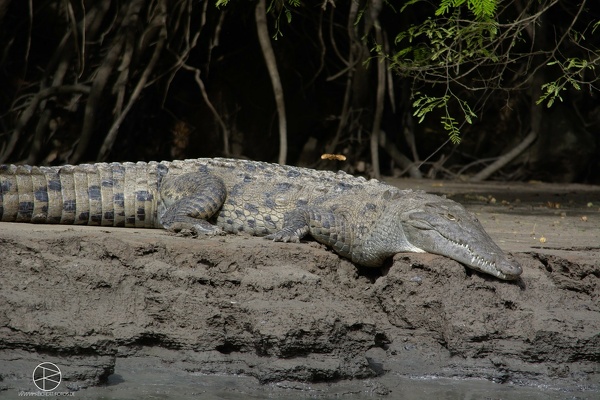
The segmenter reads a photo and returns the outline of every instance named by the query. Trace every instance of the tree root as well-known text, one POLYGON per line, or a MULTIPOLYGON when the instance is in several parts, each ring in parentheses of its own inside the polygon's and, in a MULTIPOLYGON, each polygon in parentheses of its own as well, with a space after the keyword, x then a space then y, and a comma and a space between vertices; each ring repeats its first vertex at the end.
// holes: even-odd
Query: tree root
POLYGON ((513 160, 517 157, 534 142, 537 137, 537 133, 532 129, 527 136, 515 147, 511 150, 500 157, 494 162, 475 175, 468 180, 474 182, 479 182, 489 178, 491 175, 500 169, 513 160))

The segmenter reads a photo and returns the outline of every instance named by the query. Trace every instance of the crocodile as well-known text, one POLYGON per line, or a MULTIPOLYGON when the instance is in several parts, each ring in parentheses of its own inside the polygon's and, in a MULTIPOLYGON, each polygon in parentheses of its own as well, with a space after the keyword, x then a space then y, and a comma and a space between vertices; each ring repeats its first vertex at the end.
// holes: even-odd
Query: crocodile
POLYGON ((89 225, 142 228, 162 228, 177 232, 186 229, 200 235, 214 235, 243 232, 281 242, 297 242, 308 235, 360 266, 379 267, 394 254, 404 252, 428 252, 449 257, 473 269, 506 280, 518 279, 523 269, 514 259, 510 258, 494 243, 475 216, 454 200, 420 191, 402 190, 377 180, 355 177, 344 172, 324 171, 255 161, 215 158, 180 160, 181 161, 105 163, 40 167, 24 165, 0 165, 0 221, 89 225))

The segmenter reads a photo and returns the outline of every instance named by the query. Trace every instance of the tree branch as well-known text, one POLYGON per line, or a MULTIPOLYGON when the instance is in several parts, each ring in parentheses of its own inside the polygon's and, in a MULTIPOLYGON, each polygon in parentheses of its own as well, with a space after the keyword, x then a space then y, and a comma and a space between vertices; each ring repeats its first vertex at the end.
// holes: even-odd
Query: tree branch
POLYGON ((278 115, 279 125, 279 133, 280 141, 278 162, 281 164, 286 164, 287 148, 287 124, 283 90, 275 57, 271 44, 267 26, 266 9, 265 0, 258 0, 255 11, 255 17, 259 42, 263 53, 273 88, 278 115))
POLYGON ((158 10, 158 15, 155 16, 148 29, 160 28, 158 40, 151 58, 147 66, 142 74, 129 99, 127 104, 121 113, 117 116, 104 140, 97 157, 98 160, 105 160, 107 157, 116 139, 118 129, 135 102, 138 98, 146 84, 156 65, 164 47, 167 36, 166 25, 166 7, 165 0, 159 0, 158 10))
POLYGON ((514 159, 519 155, 533 143, 537 137, 537 134, 535 130, 531 130, 529 134, 515 147, 511 150, 500 157, 494 162, 485 168, 469 179, 469 181, 474 182, 479 182, 487 179, 494 173, 503 167, 514 159))
MULTIPOLYGON (((379 179, 381 175, 379 161, 379 138, 382 132, 380 132, 384 106, 386 82, 386 60, 382 58, 376 60, 377 66, 377 79, 376 102, 372 128, 370 142, 371 158, 374 178, 379 179)), ((376 40, 379 44, 383 42, 383 36, 379 22, 376 18, 373 22, 374 26, 376 40)))
POLYGON ((32 99, 25 110, 21 115, 12 134, 9 142, 2 155, 0 155, 0 164, 4 163, 10 156, 14 149, 23 130, 37 111, 38 106, 42 100, 55 95, 75 92, 88 94, 91 90, 89 86, 77 84, 75 85, 70 85, 50 87, 39 91, 32 99))

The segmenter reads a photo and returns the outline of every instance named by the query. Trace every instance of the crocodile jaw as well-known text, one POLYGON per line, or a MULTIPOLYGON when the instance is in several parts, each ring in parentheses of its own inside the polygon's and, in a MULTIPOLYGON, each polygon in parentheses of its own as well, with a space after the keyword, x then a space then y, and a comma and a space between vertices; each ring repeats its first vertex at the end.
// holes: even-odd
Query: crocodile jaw
POLYGON ((522 272, 522 268, 516 261, 512 261, 495 245, 477 243, 473 245, 462 242, 455 241, 442 235, 435 231, 420 232, 421 235, 430 236, 430 238, 423 240, 414 240, 421 243, 421 248, 429 252, 446 256, 462 263, 474 269, 497 277, 506 280, 513 280, 518 278, 522 272), (435 244, 431 243, 432 240, 435 244))
POLYGON ((493 241, 485 231, 475 216, 467 211, 457 203, 449 200, 444 200, 443 205, 437 204, 426 204, 422 208, 404 213, 401 218, 403 229, 410 244, 425 251, 446 256, 464 264, 469 267, 505 280, 511 280, 518 279, 522 272, 521 266, 515 261, 508 258, 504 253, 493 241))

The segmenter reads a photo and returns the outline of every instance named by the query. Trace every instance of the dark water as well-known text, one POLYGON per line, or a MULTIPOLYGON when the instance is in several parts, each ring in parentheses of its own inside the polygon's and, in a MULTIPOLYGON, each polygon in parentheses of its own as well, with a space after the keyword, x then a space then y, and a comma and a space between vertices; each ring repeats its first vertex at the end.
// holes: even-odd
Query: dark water
MULTIPOLYGON (((349 381, 332 384, 306 384, 294 382, 284 382, 276 384, 261 385, 253 378, 238 376, 211 376, 195 374, 158 366, 154 367, 139 363, 134 359, 119 359, 115 373, 110 378, 107 386, 81 390, 66 398, 104 400, 131 400, 154 399, 168 400, 185 399, 223 399, 232 400, 255 399, 284 399, 289 400, 312 399, 394 399, 413 400, 430 399, 453 400, 457 399, 530 400, 586 399, 600 399, 600 392, 581 389, 567 391, 560 388, 525 387, 506 385, 480 380, 463 380, 418 378, 410 379, 389 374, 376 379, 349 381)), ((0 393, 2 399, 22 399, 17 390, 5 390, 0 393)))

